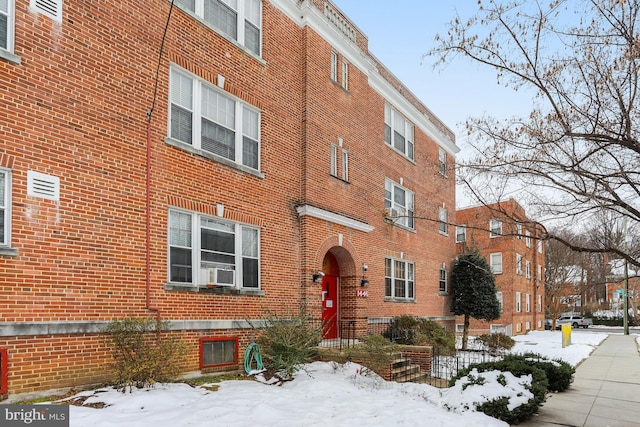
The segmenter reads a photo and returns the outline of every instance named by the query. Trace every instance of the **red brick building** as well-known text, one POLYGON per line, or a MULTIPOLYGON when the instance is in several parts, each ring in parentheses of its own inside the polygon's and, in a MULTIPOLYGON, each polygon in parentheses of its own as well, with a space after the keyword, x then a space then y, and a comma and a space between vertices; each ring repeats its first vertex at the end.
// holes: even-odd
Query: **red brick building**
MULTIPOLYGON (((470 247, 477 247, 489 263, 495 276, 498 298, 502 307, 502 314, 500 319, 490 322, 471 319, 470 326, 470 335, 477 335, 492 332, 503 332, 509 335, 523 334, 530 330, 544 330, 544 244, 537 237, 542 233, 527 216, 523 208, 513 198, 508 201, 458 210, 456 214, 457 223, 456 238, 459 253, 470 247)), ((457 320, 456 329, 460 330, 463 322, 461 317, 457 320)))
POLYGON ((330 1, 260 0, 190 0, 133 2, 8 0, 0 15, 0 165, 0 353, 4 381, 0 394, 12 395, 97 382, 104 378, 103 367, 108 357, 100 331, 107 321, 132 316, 155 316, 170 323, 191 348, 183 370, 193 372, 234 368, 256 333, 245 320, 256 321, 268 310, 291 314, 305 301, 316 317, 326 322, 326 338, 338 336, 342 322, 354 322, 359 334, 371 323, 404 313, 433 318, 452 328, 455 320, 449 311, 447 273, 455 256, 454 234, 448 227, 454 214, 455 135, 369 53, 367 38, 330 1))

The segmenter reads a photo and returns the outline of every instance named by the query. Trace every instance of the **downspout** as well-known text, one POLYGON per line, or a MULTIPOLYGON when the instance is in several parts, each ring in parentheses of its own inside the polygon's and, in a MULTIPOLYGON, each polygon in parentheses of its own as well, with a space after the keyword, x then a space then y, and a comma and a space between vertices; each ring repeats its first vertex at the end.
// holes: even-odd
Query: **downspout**
POLYGON ((145 201, 146 205, 145 212, 146 216, 145 257, 145 306, 148 311, 155 312, 158 324, 158 334, 160 331, 161 313, 160 308, 151 304, 151 260, 150 262, 151 254, 151 155, 151 121, 156 102, 159 74, 162 56, 168 28, 170 21, 174 5, 174 0, 172 0, 168 14, 162 38, 155 77, 155 82, 151 108, 147 111, 146 149, 146 194, 145 201))
POLYGON ((159 325, 161 321, 161 313, 158 307, 151 305, 151 299, 150 295, 151 289, 151 261, 150 263, 151 251, 150 247, 151 241, 151 124, 152 110, 148 111, 147 118, 146 147, 146 195, 145 197, 146 207, 145 211, 146 215, 146 222, 145 227, 146 231, 145 254, 145 305, 147 310, 155 312, 158 324, 159 325))

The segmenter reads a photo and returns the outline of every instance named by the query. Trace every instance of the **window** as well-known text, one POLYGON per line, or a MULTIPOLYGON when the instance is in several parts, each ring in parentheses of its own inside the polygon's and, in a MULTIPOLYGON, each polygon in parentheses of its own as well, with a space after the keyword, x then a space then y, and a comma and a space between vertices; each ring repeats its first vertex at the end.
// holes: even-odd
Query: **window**
POLYGON ((439 209, 439 232, 446 235, 448 232, 448 218, 447 211, 445 208, 441 207, 439 209))
POLYGON ((456 242, 458 243, 462 242, 466 242, 466 228, 465 224, 460 226, 456 226, 456 242))
POLYGON ((525 329, 526 331, 530 331, 531 327, 530 326, 530 322, 526 321, 528 322, 525 322, 525 329))
POLYGON ((493 238, 502 235, 502 221, 493 219, 490 222, 489 226, 490 232, 490 237, 493 238))
POLYGON ((502 273, 502 253, 494 253, 490 254, 490 264, 491 270, 494 274, 498 274, 502 273))
POLYGON ((456 324, 455 329, 456 327, 456 332, 459 333, 463 333, 464 331, 464 324, 456 324))
POLYGON ((502 324, 491 324, 490 327, 490 332, 491 334, 500 333, 505 333, 505 330, 502 324))
POLYGON ((415 287, 414 274, 414 263, 396 259, 386 258, 385 261, 385 297, 411 300, 415 299, 414 292, 415 287))
POLYGON ((238 346, 238 342, 236 338, 225 338, 200 338, 200 369, 204 368, 218 366, 233 365, 237 365, 238 346))
POLYGON ((521 223, 517 223, 516 226, 516 230, 517 238, 518 240, 522 240, 522 236, 523 228, 521 223))
POLYGON ((526 261, 525 266, 526 272, 525 270, 526 277, 527 279, 531 279, 531 265, 530 261, 526 261))
POLYGON ((348 164, 348 151, 344 149, 340 144, 340 146, 333 144, 331 146, 331 175, 335 177, 339 178, 345 181, 349 181, 348 164))
POLYGON ((523 272, 522 267, 522 255, 518 254, 516 254, 516 274, 518 275, 522 275, 523 272))
POLYGON ((525 308, 526 312, 530 312, 531 311, 530 302, 530 294, 526 294, 525 297, 525 308))
POLYGON ((542 253, 542 240, 538 239, 537 242, 537 247, 538 253, 542 253))
POLYGON ((344 89, 347 90, 349 89, 349 65, 346 61, 342 61, 342 79, 341 84, 344 89))
POLYGON ((399 113, 387 104, 385 104, 384 114, 385 128, 385 143, 404 155, 410 159, 414 159, 414 126, 409 122, 399 113))
POLYGON ((414 215, 414 193, 390 180, 386 178, 385 183, 385 210, 387 217, 393 220, 395 224, 398 224, 413 229, 415 228, 414 215))
POLYGON ((197 149, 226 159, 254 170, 259 170, 260 156, 260 113, 255 109, 223 93, 215 87, 174 68, 171 72, 171 80, 170 136, 197 149))
POLYGON ((503 312, 503 296, 502 292, 497 292, 496 295, 497 300, 498 300, 500 314, 501 313, 503 312))
POLYGON ((332 81, 337 82, 338 78, 337 73, 338 61, 338 57, 337 53, 332 51, 331 54, 331 74, 330 76, 332 81))
POLYGON ((515 300, 516 306, 516 312, 521 312, 521 292, 516 292, 515 299, 516 297, 516 302, 515 300))
POLYGON ((531 247, 531 236, 529 231, 525 231, 525 241, 526 247, 531 247))
POLYGON ((540 312, 542 311, 542 295, 537 295, 537 311, 540 312))
POLYGON ((13 53, 14 41, 14 0, 0 0, 0 50, 9 51, 7 52, 13 53))
POLYGON ((438 155, 439 159, 439 173, 444 176, 447 176, 447 156, 446 151, 440 148, 439 151, 438 155))
POLYGON ((447 291, 447 272, 445 268, 441 268, 439 274, 439 292, 442 293, 446 293, 447 291))
POLYGON ((256 55, 261 56, 261 0, 177 0, 176 5, 194 14, 214 29, 229 38, 234 40, 256 55))
POLYGON ((543 266, 539 265, 537 267, 537 278, 540 282, 542 279, 542 267, 543 266))
POLYGON ((0 246, 10 246, 10 221, 11 217, 10 212, 10 193, 11 195, 10 187, 10 171, 0 169, 0 246))
POLYGON ((169 281, 202 286, 210 285, 252 288, 259 288, 259 229, 246 225, 186 211, 170 210, 169 215, 169 281))

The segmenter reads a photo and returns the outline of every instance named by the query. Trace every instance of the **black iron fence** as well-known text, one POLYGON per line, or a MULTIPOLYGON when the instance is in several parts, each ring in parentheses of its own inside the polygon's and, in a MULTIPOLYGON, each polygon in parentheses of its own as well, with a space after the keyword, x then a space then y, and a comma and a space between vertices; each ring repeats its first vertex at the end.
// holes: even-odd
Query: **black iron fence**
MULTIPOLYGON (((381 373, 388 379, 401 382, 417 382, 446 387, 450 379, 456 376, 460 370, 464 369, 473 364, 497 360, 501 359, 503 355, 488 350, 479 346, 475 349, 463 350, 458 349, 454 350, 432 347, 426 352, 422 349, 403 347, 395 361, 391 365, 388 373, 381 373)), ((318 322, 322 325, 324 338, 319 345, 321 347, 334 349, 341 351, 357 344, 364 337, 356 335, 356 322, 352 320, 344 320, 337 323, 337 337, 327 336, 327 331, 335 331, 335 325, 333 330, 327 329, 326 323, 318 322)), ((369 322, 366 332, 360 330, 360 334, 373 335, 381 335, 396 343, 403 344, 410 344, 416 332, 410 329, 396 328, 392 327, 388 321, 369 322)))

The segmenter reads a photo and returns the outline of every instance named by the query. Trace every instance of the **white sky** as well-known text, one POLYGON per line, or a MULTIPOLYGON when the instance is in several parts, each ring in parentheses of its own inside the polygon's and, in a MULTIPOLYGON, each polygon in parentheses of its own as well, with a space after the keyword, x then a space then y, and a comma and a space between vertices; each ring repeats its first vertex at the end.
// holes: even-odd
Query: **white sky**
POLYGON ((498 85, 494 71, 488 68, 482 68, 460 57, 443 68, 432 69, 437 58, 422 56, 436 45, 435 34, 446 34, 447 23, 451 21, 457 12, 464 21, 476 12, 477 2, 473 0, 428 1, 422 0, 400 0, 392 4, 387 0, 332 0, 343 11, 368 38, 370 52, 376 57, 397 77, 431 110, 457 134, 459 146, 464 150, 463 131, 456 125, 471 116, 475 117, 487 114, 497 117, 509 117, 514 113, 528 112, 531 106, 530 99, 523 93, 518 93, 498 85))
MULTIPOLYGON (((505 423, 476 412, 464 409, 465 405, 473 406, 472 402, 491 400, 499 395, 508 396, 512 404, 517 404, 517 394, 527 394, 522 384, 528 378, 508 378, 507 388, 502 386, 487 373, 485 385, 468 387, 463 391, 461 386, 444 389, 418 384, 402 384, 385 381, 375 375, 362 375, 360 366, 354 364, 340 365, 321 362, 315 362, 298 373, 295 379, 280 386, 268 385, 248 380, 226 381, 220 384, 219 390, 212 392, 199 387, 193 388, 184 384, 158 384, 153 388, 124 393, 108 388, 79 393, 74 397, 86 396, 85 405, 101 401, 109 406, 99 409, 83 406, 70 406, 70 427, 176 427, 209 425, 219 427, 300 427, 415 426, 424 425, 427 419, 430 427, 466 426, 509 427, 505 423)), ((518 342, 511 352, 535 352, 551 358, 560 358, 574 365, 588 356, 608 334, 584 331, 573 333, 571 346, 562 348, 560 331, 535 331, 514 338, 518 342)))

